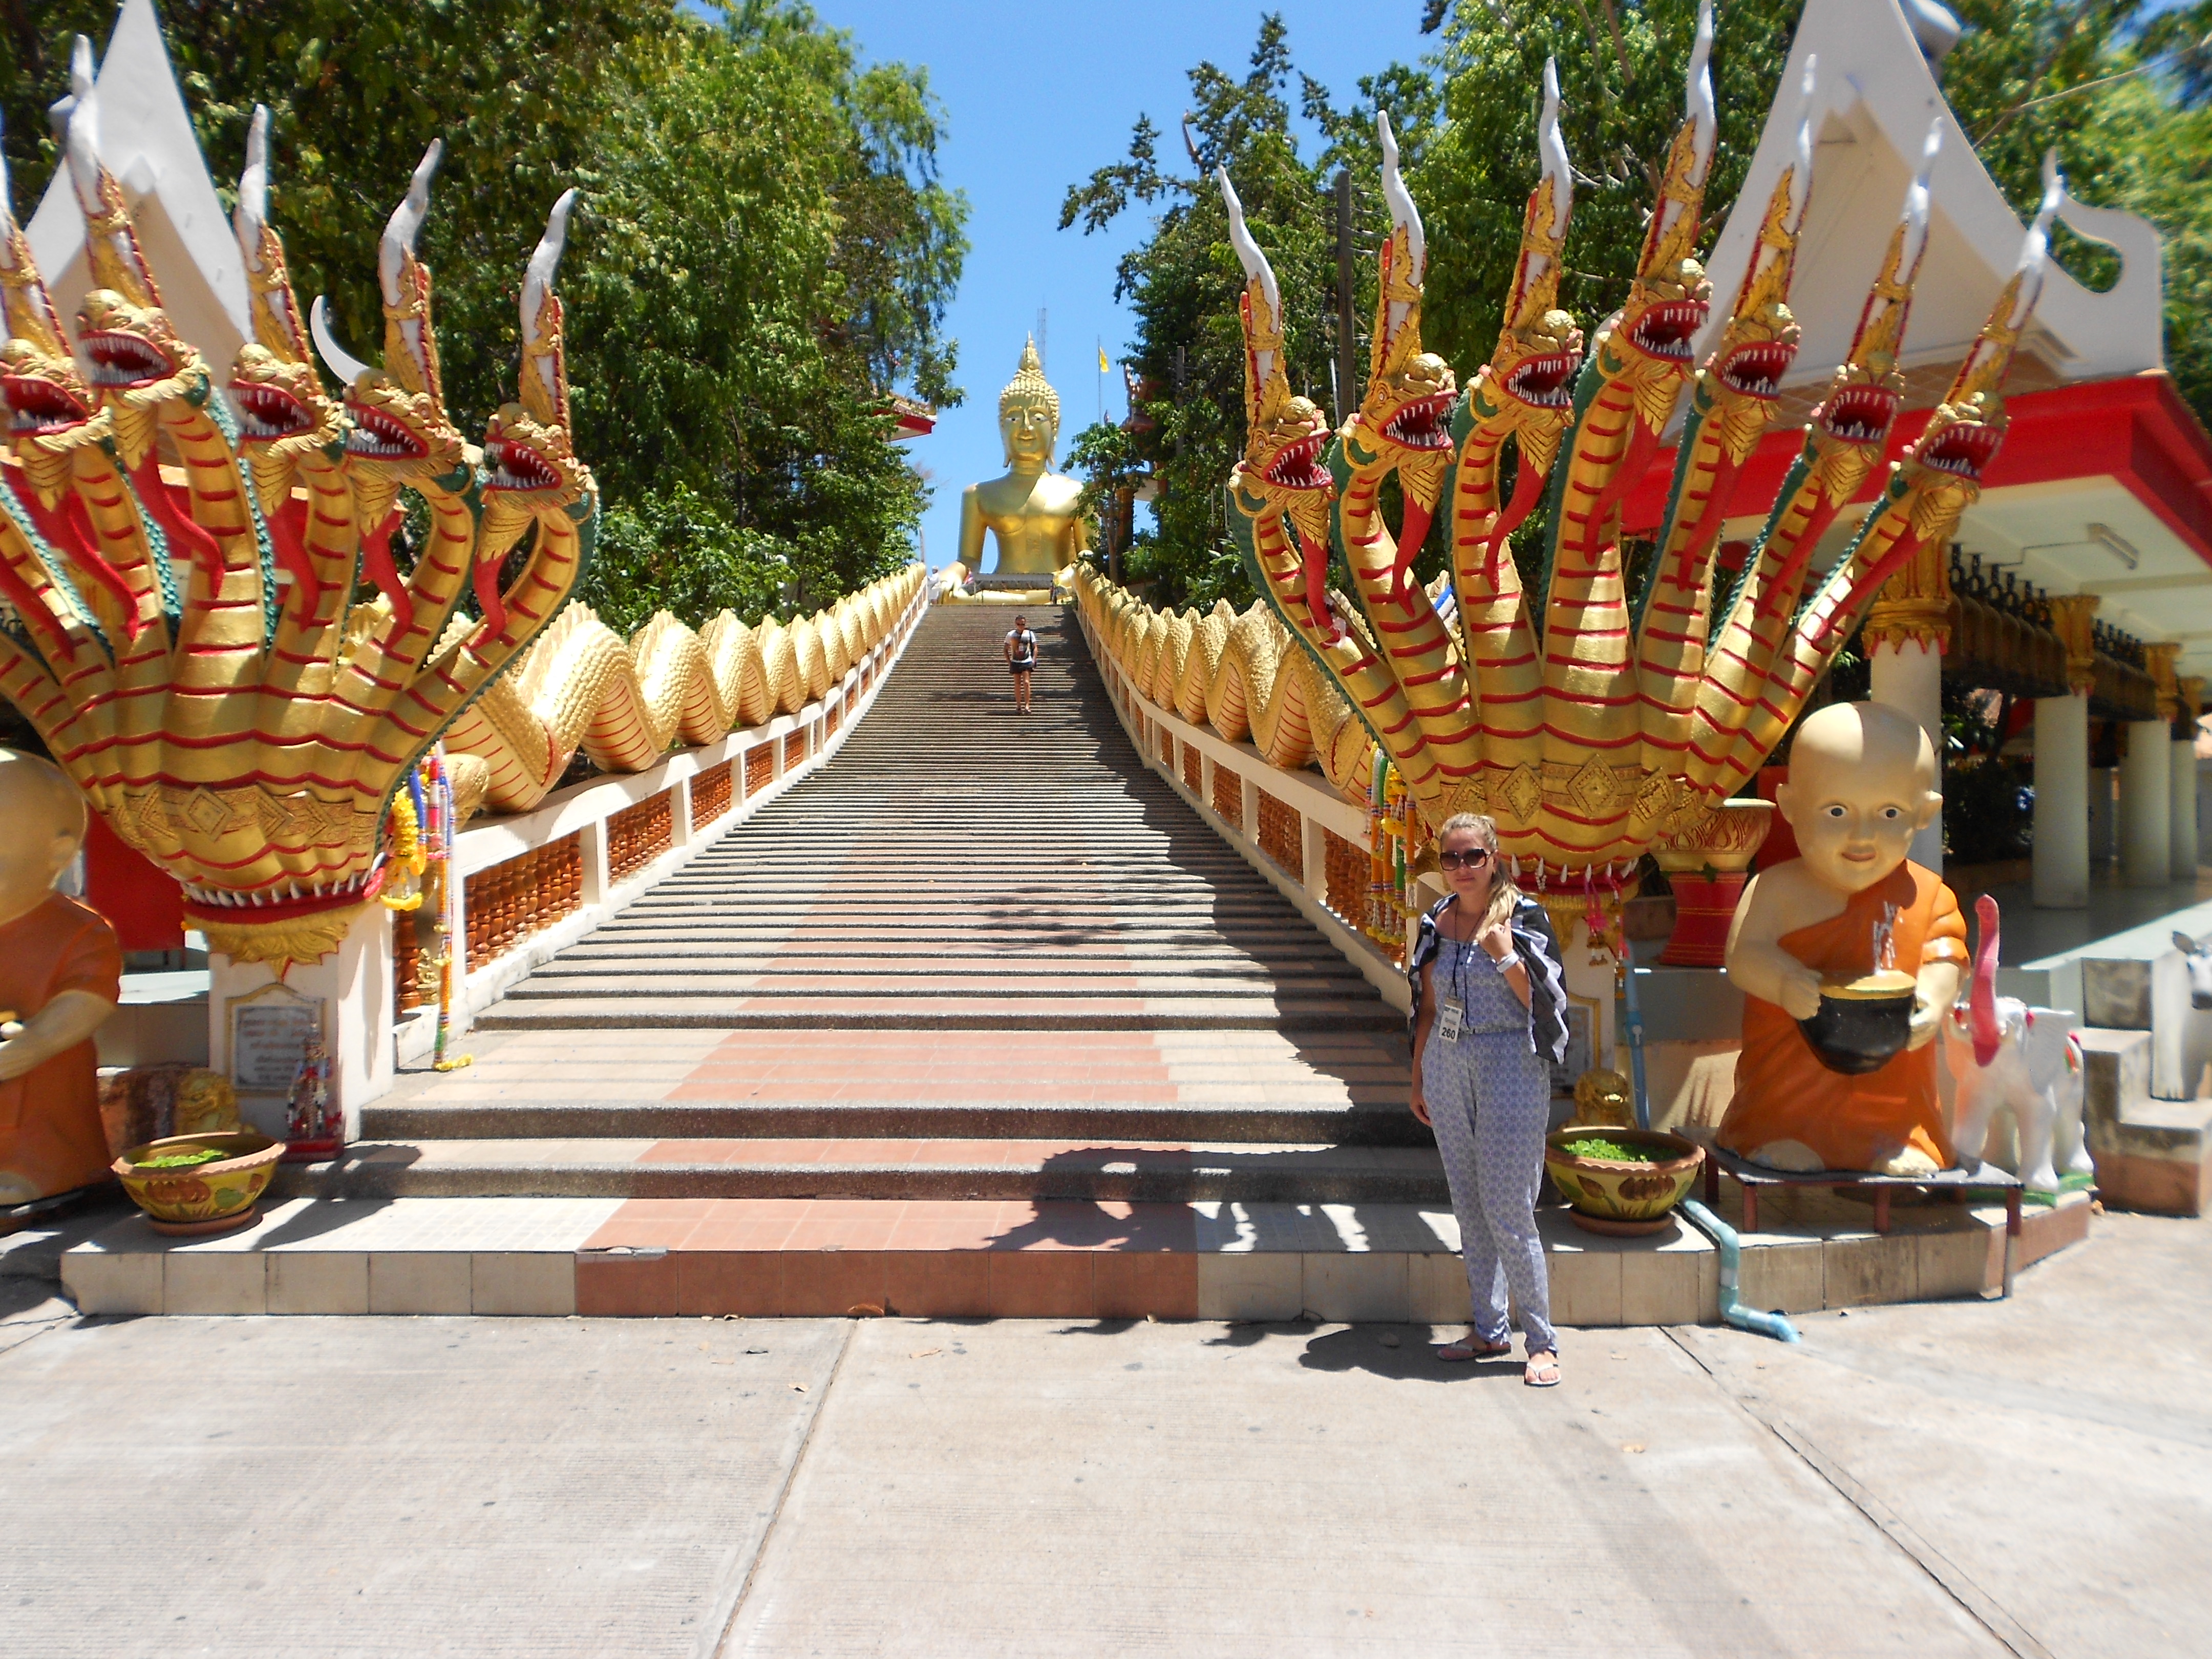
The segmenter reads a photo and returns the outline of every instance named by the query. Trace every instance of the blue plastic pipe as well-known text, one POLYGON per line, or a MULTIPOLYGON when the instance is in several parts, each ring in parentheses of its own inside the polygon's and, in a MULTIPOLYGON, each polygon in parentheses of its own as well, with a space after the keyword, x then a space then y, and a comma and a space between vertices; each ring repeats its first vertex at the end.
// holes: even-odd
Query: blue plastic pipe
MULTIPOLYGON (((1721 1316, 1729 1325, 1794 1345, 1801 1340, 1794 1326, 1783 1316, 1742 1306, 1738 1290, 1741 1253, 1741 1240, 1735 1230, 1702 1203, 1685 1198, 1676 1207, 1695 1225, 1713 1240, 1720 1254, 1718 1305, 1721 1316)), ((1631 1052, 1633 1105, 1638 1127, 1649 1130, 1650 1123, 1643 1024, 1636 986, 1635 966, 1632 954, 1625 963, 1623 978, 1626 1018, 1631 1052)))
POLYGON ((1638 1128, 1647 1130, 1650 1128, 1644 1050, 1644 1034, 1636 981, 1636 969, 1632 949, 1624 939, 1622 949, 1625 956, 1623 977, 1625 1011, 1632 1060, 1632 1105, 1638 1128))
POLYGON ((1778 1314, 1743 1307, 1738 1290, 1741 1243, 1736 1231, 1701 1202, 1686 1198, 1676 1206, 1694 1224, 1713 1239, 1720 1253, 1718 1307, 1723 1321, 1735 1327, 1791 1344, 1800 1342, 1799 1334, 1789 1320, 1778 1314))

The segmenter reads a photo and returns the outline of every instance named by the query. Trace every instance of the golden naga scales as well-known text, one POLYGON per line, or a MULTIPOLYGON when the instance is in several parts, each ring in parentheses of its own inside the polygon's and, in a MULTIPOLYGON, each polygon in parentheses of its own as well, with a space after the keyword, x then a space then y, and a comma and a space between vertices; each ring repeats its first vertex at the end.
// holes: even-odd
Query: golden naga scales
POLYGON ((519 395, 493 416, 482 448, 465 441, 447 417, 432 318, 432 276, 413 253, 440 149, 433 144, 384 234, 379 261, 386 324, 381 370, 344 358, 316 310, 304 324, 267 211, 266 118, 257 111, 235 222, 248 270, 254 337, 229 370, 234 419, 208 366, 169 322, 119 185, 100 161, 90 43, 78 38, 64 161, 84 216, 94 286, 78 313, 73 350, 11 211, 0 211, 0 289, 8 328, 0 382, 10 416, 0 522, 0 685, 119 836, 185 884, 186 917, 216 950, 242 961, 315 961, 334 947, 382 883, 382 823, 392 793, 447 727, 553 621, 591 556, 598 489, 570 446, 560 302, 551 289, 574 193, 562 195, 523 277, 519 395), (429 533, 402 569, 402 489, 427 505, 429 533), (312 334, 346 383, 334 400, 314 369, 312 334))
POLYGON ((1942 548, 2002 439, 2002 381, 2043 282, 2049 224, 2061 195, 2054 164, 2017 267, 1923 433, 1901 453, 1832 569, 1814 576, 1808 558, 1881 460, 1904 390, 1896 366, 1926 229, 1934 134, 1856 333, 1734 590, 1711 601, 1724 502, 1735 476, 1768 428, 1800 334, 1786 301, 1810 186, 1813 66, 1805 74, 1796 156, 1775 185, 1735 309, 1701 364, 1692 343, 1706 325, 1712 292, 1696 251, 1717 125, 1707 63, 1712 37, 1706 6, 1689 65, 1687 116, 1672 146, 1629 299, 1589 340, 1556 301, 1572 196, 1553 69, 1546 68, 1540 178, 1528 201, 1520 258, 1496 351, 1464 390, 1419 336, 1426 245, 1385 118, 1383 190, 1393 226, 1382 251, 1370 379, 1361 407, 1333 434, 1314 404, 1292 393, 1283 361, 1281 295, 1225 173, 1219 179, 1247 283, 1242 300, 1248 445, 1229 482, 1246 558, 1267 602, 1404 781, 1417 817, 1431 830, 1456 810, 1490 812, 1526 886, 1611 904, 1654 843, 1694 835, 1715 806, 1749 780, 1884 586, 1925 550, 1942 548), (1686 392, 1690 398, 1649 580, 1628 592, 1619 524, 1622 498, 1644 474, 1686 392), (1410 568, 1435 516, 1449 536, 1449 581, 1424 591, 1410 568), (1379 483, 1395 471, 1407 506, 1395 534, 1378 510, 1379 483), (1501 460, 1510 440, 1520 462, 1511 499, 1500 498, 1501 460), (1516 547, 1532 523, 1548 526, 1540 545, 1516 547))

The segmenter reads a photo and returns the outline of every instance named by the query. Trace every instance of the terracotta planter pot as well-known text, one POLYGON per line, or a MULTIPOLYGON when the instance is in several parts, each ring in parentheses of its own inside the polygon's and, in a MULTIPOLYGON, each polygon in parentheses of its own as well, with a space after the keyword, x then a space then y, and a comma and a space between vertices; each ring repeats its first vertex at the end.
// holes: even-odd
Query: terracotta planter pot
POLYGON ((1546 1168, 1554 1184, 1572 1207, 1575 1224, 1592 1232, 1631 1236, 1658 1232, 1667 1225, 1668 1214, 1697 1180, 1705 1153, 1697 1144, 1671 1133, 1629 1127, 1569 1127, 1553 1132, 1547 1139, 1546 1168), (1648 1159, 1618 1161, 1584 1158, 1565 1150, 1573 1142, 1595 1136, 1650 1154, 1648 1159))
POLYGON ((111 1167, 156 1231, 175 1234, 211 1233, 246 1225, 254 1218, 256 1200, 269 1183, 286 1145, 251 1129, 173 1136, 128 1149, 111 1167), (205 1149, 221 1149, 231 1156, 197 1165, 155 1169, 142 1167, 141 1158, 205 1149))

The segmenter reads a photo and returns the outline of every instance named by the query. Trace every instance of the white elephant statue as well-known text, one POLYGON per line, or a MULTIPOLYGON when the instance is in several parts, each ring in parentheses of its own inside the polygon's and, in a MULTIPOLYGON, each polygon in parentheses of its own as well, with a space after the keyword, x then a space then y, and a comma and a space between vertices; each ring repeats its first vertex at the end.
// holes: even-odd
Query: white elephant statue
POLYGON ((2202 1097, 2207 1067, 2212 1066, 2212 951, 2186 933, 2172 933, 2172 952, 2162 953, 2151 966, 2152 1096, 2160 1100, 2190 1101, 2202 1097))
POLYGON ((2074 1012, 2029 1006, 2016 998, 1996 996, 1995 986, 1999 934, 1998 906, 1985 894, 1976 902, 1980 937, 1968 996, 1945 1021, 1946 1052, 1956 1088, 1950 1135, 1961 1166, 1971 1168, 1984 1161, 1990 1126, 2008 1111, 2014 1119, 2018 1155, 2013 1170, 2028 1192, 2055 1197, 2069 1177, 2084 1185, 2094 1175, 2082 1130, 2084 1093, 2083 1067, 2074 1012))

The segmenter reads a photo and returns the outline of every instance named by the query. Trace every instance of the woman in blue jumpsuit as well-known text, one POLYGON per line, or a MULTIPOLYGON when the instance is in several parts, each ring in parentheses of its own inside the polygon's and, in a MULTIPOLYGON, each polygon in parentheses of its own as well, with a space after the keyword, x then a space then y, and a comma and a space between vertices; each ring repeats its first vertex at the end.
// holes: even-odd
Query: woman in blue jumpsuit
POLYGON ((1556 1386, 1560 1376, 1556 1339, 1549 1322, 1547 1265, 1532 1210, 1541 1176, 1551 1098, 1550 1067, 1565 1048, 1564 968, 1557 940, 1541 905, 1522 895, 1499 866, 1494 823, 1486 816, 1461 813, 1439 831, 1440 860, 1450 893, 1425 915, 1409 970, 1414 1002, 1412 1109, 1436 1134, 1460 1229, 1471 1300, 1468 1335, 1437 1351, 1446 1361, 1495 1358, 1510 1353, 1507 1293, 1517 1306, 1527 1352, 1524 1381, 1534 1387, 1556 1386))

